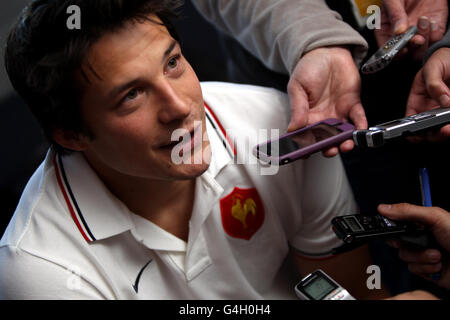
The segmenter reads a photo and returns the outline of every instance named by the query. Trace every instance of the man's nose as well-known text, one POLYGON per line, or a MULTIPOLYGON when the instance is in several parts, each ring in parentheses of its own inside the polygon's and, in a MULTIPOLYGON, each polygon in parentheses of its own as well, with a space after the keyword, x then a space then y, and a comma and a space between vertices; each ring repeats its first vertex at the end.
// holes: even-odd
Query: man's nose
POLYGON ((185 98, 180 91, 175 88, 171 83, 167 82, 162 84, 160 88, 161 108, 160 106, 159 118, 162 123, 169 123, 177 120, 181 120, 189 116, 191 112, 191 105, 190 100, 185 98))

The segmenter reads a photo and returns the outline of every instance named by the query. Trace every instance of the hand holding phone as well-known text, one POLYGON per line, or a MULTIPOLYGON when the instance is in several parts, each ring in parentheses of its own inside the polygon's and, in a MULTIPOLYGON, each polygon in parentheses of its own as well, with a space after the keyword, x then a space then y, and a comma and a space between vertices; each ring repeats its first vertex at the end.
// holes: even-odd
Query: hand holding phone
POLYGON ((284 135, 276 140, 271 140, 256 146, 253 150, 254 155, 259 159, 267 163, 283 165, 308 156, 314 153, 325 150, 338 145, 344 141, 352 138, 352 134, 355 129, 354 126, 348 123, 344 123, 338 119, 330 118, 284 135))

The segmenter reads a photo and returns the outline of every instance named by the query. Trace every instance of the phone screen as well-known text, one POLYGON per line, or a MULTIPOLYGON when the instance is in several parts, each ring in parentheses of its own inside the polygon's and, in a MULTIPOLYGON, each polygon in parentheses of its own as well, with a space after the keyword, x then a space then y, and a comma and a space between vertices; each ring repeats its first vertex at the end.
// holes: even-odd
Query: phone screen
MULTIPOLYGON (((326 124, 322 123, 308 129, 289 136, 283 138, 279 140, 279 156, 285 155, 318 142, 330 138, 343 132, 341 130, 333 126, 326 124)), ((272 147, 270 142, 266 146, 267 149, 260 148, 261 151, 264 152, 270 156, 272 147)))

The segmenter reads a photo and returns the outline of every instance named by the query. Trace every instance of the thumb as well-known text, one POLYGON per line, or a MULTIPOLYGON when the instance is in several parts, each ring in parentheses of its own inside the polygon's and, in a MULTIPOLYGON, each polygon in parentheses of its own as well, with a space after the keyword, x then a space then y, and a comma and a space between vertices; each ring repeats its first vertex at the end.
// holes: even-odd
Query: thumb
POLYGON ((408 27, 408 18, 407 14, 405 10, 405 6, 404 1, 394 0, 383 0, 383 4, 387 12, 388 17, 391 25, 394 29, 393 30, 395 34, 399 34, 405 32, 408 27))
POLYGON ((428 68, 424 69, 424 75, 423 73, 426 89, 431 98, 439 102, 441 106, 448 107, 450 106, 450 91, 444 81, 445 75, 443 72, 445 71, 441 68, 437 66, 435 66, 428 68))
POLYGON ((291 118, 288 129, 288 132, 291 132, 307 125, 308 121, 309 102, 308 95, 302 87, 297 81, 294 85, 290 84, 288 86, 288 93, 290 101, 291 109, 291 118))
POLYGON ((401 203, 397 204, 389 205, 382 204, 378 206, 378 211, 383 215, 393 220, 405 220, 418 223, 427 226, 432 227, 436 225, 440 219, 440 218, 443 213, 439 208, 418 206, 406 203, 401 203))

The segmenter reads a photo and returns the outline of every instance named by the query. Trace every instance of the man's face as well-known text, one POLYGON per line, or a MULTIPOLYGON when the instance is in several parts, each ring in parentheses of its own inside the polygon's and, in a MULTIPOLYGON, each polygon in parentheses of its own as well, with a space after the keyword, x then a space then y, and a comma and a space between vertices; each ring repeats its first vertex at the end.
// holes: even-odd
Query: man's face
MULTIPOLYGON (((106 34, 89 49, 82 68, 85 76, 80 75, 78 80, 82 83, 82 114, 86 125, 93 134, 93 139, 86 139, 86 148, 82 151, 95 169, 108 173, 151 179, 173 180, 193 178, 203 173, 208 167, 210 156, 209 141, 201 135, 195 135, 201 139, 194 139, 193 129, 206 131, 203 99, 199 82, 192 68, 182 55, 179 45, 170 35, 166 28, 150 21, 140 23, 130 23, 117 32, 106 34), (190 132, 193 142, 183 149, 191 154, 191 164, 175 165, 172 160, 172 151, 176 143, 170 140, 175 129, 185 129, 190 132), (194 162, 194 157, 199 158, 195 153, 201 152, 202 163, 194 162)), ((149 16, 152 21, 161 21, 155 16, 149 16)))

